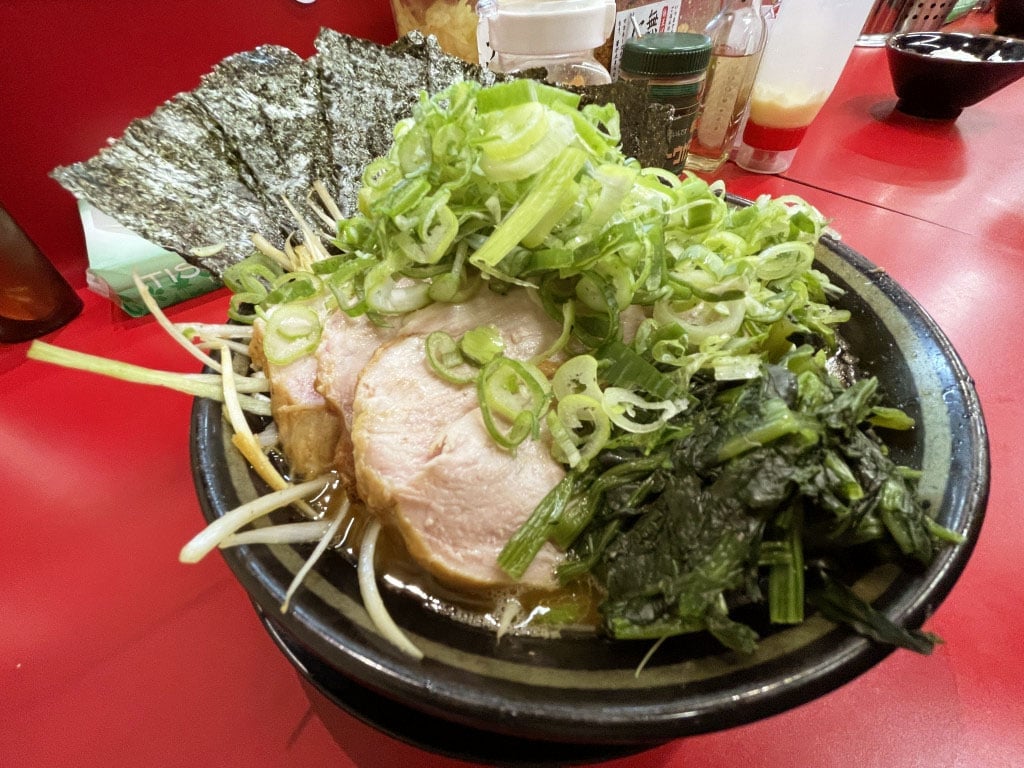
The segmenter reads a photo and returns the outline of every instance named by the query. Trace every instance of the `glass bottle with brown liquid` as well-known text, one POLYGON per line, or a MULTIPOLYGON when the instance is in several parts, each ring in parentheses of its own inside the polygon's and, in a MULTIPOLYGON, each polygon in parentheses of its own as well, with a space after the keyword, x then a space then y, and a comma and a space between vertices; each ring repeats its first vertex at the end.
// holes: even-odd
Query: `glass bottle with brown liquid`
POLYGON ((14 343, 36 338, 67 323, 81 311, 83 304, 82 300, 52 264, 4 209, 0 205, 0 343, 14 343))
POLYGON ((766 25, 761 9, 761 0, 726 0, 720 13, 710 21, 704 32, 712 39, 712 57, 700 112, 694 126, 691 144, 686 164, 687 169, 702 172, 716 172, 727 160, 745 111, 767 37, 766 25))

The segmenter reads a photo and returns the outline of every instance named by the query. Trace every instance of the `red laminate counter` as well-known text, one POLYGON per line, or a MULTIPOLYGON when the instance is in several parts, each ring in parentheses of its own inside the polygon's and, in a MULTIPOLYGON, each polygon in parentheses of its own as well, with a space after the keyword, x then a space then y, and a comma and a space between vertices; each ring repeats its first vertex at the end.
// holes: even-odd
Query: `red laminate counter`
POLYGON ((1019 82, 963 112, 955 122, 928 121, 906 116, 895 110, 896 99, 889 79, 885 56, 875 50, 855 49, 820 121, 816 121, 785 177, 964 233, 1020 248, 1024 241, 1024 149, 1020 142, 1020 126, 1024 120, 1024 87, 1019 82))
MULTIPOLYGON (((368 768, 401 765, 447 768, 468 764, 416 750, 328 707, 307 689, 258 622, 246 596, 219 557, 188 567, 177 562, 178 549, 202 525, 189 468, 189 398, 170 391, 122 383, 26 361, 20 345, 0 345, 0 486, 3 490, 0 564, 0 765, 22 768, 138 766, 324 766, 368 768)), ((1017 137, 1024 114, 1024 80, 968 110, 955 124, 929 124, 892 115, 894 101, 882 50, 858 50, 786 175, 757 177, 728 164, 721 174, 731 191, 744 196, 800 194, 828 214, 845 241, 888 272, 926 308, 950 337, 977 385, 991 437, 992 483, 987 516, 974 556, 953 592, 925 625, 946 640, 930 658, 898 651, 869 672, 821 699, 757 723, 675 742, 607 764, 616 768, 849 768, 1010 768, 1024 761, 1024 580, 1023 576, 1024 416, 1019 394, 1024 337, 1019 331, 1024 280, 1024 166, 1017 137)), ((288 0, 197 2, 0 0, 0 139, 0 200, 78 288, 86 304, 82 315, 45 339, 70 348, 154 367, 193 371, 193 360, 171 345, 150 318, 132 319, 84 288, 85 253, 74 201, 46 176, 51 167, 91 156, 105 140, 176 92, 193 88, 199 76, 227 54, 265 42, 283 43, 306 56, 321 24, 388 43, 395 35, 385 0, 320 0, 307 6, 288 0)), ((228 297, 220 291, 172 308, 172 320, 221 321, 228 297)))

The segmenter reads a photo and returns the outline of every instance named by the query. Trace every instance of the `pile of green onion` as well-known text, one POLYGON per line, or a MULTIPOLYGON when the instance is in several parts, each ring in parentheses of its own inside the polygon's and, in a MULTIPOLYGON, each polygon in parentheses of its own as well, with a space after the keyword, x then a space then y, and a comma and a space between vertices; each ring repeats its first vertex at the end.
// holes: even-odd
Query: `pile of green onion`
POLYGON ((267 319, 266 355, 282 365, 315 349, 326 312, 334 309, 385 324, 434 302, 462 302, 482 289, 502 293, 518 286, 534 290, 545 311, 564 327, 557 344, 528 362, 504 357, 497 329, 481 327, 457 339, 439 330, 427 341, 428 356, 435 373, 456 384, 475 385, 488 430, 496 442, 513 451, 523 440, 549 434, 555 457, 572 468, 583 467, 618 433, 654 433, 687 406, 688 381, 700 371, 721 380, 746 380, 792 348, 787 338, 799 330, 831 342, 846 313, 828 307, 827 298, 836 292, 825 276, 812 268, 813 247, 827 223, 811 205, 794 198, 760 199, 747 208, 728 205, 720 185, 643 167, 620 151, 619 115, 614 105, 581 104, 581 96, 525 78, 489 87, 463 81, 432 97, 422 96, 412 116, 395 126, 392 150, 366 167, 355 216, 340 219, 330 243, 307 240, 308 266, 290 271, 261 256, 232 267, 224 279, 234 291, 231 315, 237 320, 267 319), (639 320, 632 338, 623 338, 623 319, 630 310, 639 320), (538 364, 553 360, 562 364, 551 377, 538 364))

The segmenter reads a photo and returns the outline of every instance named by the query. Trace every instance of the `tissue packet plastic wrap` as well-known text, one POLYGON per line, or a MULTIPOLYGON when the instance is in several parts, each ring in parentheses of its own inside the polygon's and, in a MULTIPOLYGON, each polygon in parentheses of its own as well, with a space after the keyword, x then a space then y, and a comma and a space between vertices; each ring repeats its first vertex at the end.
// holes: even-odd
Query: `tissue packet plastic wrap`
POLYGON ((86 202, 80 200, 79 207, 88 252, 89 266, 86 272, 87 282, 90 289, 119 305, 129 315, 135 317, 149 313, 141 299, 133 278, 133 272, 137 273, 159 306, 163 308, 212 291, 220 287, 220 281, 205 268, 188 262, 179 255, 155 245, 132 232, 86 202))

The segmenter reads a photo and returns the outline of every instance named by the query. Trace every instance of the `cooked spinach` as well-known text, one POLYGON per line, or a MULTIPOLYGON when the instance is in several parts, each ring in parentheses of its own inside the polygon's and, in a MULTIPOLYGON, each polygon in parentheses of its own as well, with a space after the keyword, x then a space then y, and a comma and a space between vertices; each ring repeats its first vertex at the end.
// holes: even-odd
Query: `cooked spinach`
POLYGON ((928 564, 939 548, 960 538, 935 522, 915 493, 918 473, 894 462, 871 422, 910 424, 879 404, 877 380, 866 377, 847 386, 827 373, 821 357, 801 349, 766 370, 763 376, 731 387, 709 382, 695 388, 696 404, 669 426, 672 437, 610 447, 578 483, 553 529, 572 544, 573 559, 561 571, 566 580, 589 570, 608 592, 601 608, 605 629, 616 638, 658 638, 705 629, 727 647, 748 652, 757 647, 757 632, 730 616, 736 606, 765 603, 771 624, 801 623, 806 604, 870 637, 928 653, 937 639, 931 634, 898 628, 840 582, 847 563, 867 557, 928 564))

